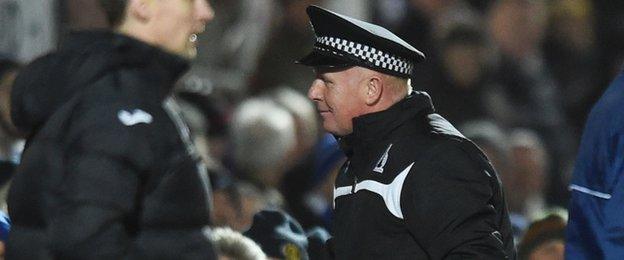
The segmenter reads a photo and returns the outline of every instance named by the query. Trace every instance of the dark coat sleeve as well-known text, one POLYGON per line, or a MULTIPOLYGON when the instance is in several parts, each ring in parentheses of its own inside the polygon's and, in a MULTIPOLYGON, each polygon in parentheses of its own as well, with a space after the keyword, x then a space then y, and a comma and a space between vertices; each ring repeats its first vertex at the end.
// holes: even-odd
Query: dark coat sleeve
POLYGON ((431 259, 508 259, 499 229, 499 218, 495 205, 491 202, 495 191, 490 179, 496 177, 485 172, 473 158, 459 145, 459 141, 448 141, 434 148, 429 157, 421 160, 415 164, 407 178, 402 191, 401 206, 409 230, 431 259))
POLYGON ((130 256, 133 252, 132 229, 135 225, 140 194, 141 175, 149 165, 152 157, 144 132, 145 124, 130 126, 123 125, 117 117, 117 112, 124 107, 111 105, 82 111, 73 119, 67 135, 66 154, 66 167, 64 176, 60 182, 57 199, 58 209, 51 213, 50 235, 53 254, 60 259, 119 259, 130 256))

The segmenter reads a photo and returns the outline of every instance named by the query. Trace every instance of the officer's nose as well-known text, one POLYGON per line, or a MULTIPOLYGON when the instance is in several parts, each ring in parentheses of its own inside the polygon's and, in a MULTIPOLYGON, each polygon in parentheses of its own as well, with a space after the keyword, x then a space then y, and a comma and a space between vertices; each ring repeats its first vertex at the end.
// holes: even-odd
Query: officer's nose
POLYGON ((309 89, 308 94, 308 98, 313 101, 318 101, 322 100, 322 89, 323 81, 319 79, 315 79, 312 83, 309 89))

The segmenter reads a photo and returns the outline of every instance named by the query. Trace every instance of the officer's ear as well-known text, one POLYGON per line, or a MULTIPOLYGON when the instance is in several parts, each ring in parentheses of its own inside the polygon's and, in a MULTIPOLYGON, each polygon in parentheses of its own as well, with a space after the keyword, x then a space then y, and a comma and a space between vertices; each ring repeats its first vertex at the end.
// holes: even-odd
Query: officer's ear
POLYGON ((382 78, 378 73, 374 73, 374 74, 369 75, 366 81, 366 104, 370 106, 377 104, 381 98, 383 91, 383 82, 382 78))

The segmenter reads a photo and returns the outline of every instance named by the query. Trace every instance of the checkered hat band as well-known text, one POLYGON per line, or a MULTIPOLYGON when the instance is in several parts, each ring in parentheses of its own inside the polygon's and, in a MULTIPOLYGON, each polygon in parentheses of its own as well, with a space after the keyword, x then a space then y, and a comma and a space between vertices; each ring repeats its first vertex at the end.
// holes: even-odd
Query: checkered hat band
MULTIPOLYGON (((404 59, 398 57, 366 45, 334 37, 324 36, 320 37, 317 37, 316 42, 317 43, 316 48, 327 51, 326 47, 340 51, 365 61, 374 66, 396 72, 401 74, 410 75, 413 68, 413 64, 404 59)), ((335 54, 339 54, 333 51, 331 51, 335 54)))

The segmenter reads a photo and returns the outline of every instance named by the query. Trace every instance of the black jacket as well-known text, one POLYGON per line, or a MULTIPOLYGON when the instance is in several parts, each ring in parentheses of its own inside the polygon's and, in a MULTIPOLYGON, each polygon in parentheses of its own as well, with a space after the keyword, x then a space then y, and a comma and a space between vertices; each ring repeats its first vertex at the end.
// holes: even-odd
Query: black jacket
POLYGON ((170 93, 175 82, 189 66, 185 60, 125 36, 103 33, 95 40, 84 40, 78 55, 74 50, 63 49, 36 62, 35 68, 49 68, 38 72, 51 74, 65 72, 57 81, 37 82, 24 79, 29 77, 46 78, 39 75, 21 74, 15 86, 13 118, 21 129, 29 132, 29 138, 9 194, 9 210, 13 226, 8 240, 7 257, 11 259, 215 259, 214 251, 206 235, 209 222, 210 194, 208 179, 198 155, 189 138, 188 130, 178 114, 178 109, 170 93), (46 97, 33 92, 46 87, 54 90, 45 92, 54 95, 54 102, 36 102, 46 97), (67 68, 69 61, 80 66, 67 68), (59 64, 56 69, 48 63, 59 64))
POLYGON ((515 253, 508 215, 499 179, 483 153, 470 141, 465 138, 446 120, 434 113, 429 95, 422 93, 415 93, 384 111, 365 115, 354 119, 354 132, 340 140, 349 159, 336 179, 336 187, 334 192, 335 208, 334 236, 331 242, 337 259, 514 259, 515 253))

